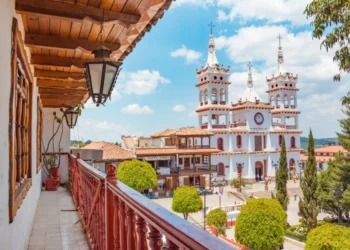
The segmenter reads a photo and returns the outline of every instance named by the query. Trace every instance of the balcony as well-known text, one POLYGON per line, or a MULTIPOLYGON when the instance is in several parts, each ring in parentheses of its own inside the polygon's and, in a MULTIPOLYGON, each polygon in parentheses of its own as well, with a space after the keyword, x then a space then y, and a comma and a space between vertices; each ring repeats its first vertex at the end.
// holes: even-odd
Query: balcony
POLYGON ((189 144, 187 145, 183 143, 184 144, 179 144, 179 146, 178 147, 182 149, 186 148, 193 149, 206 149, 211 147, 208 145, 193 145, 189 144))
POLYGON ((213 173, 217 172, 217 165, 211 165, 211 168, 208 164, 207 166, 200 166, 188 167, 184 167, 184 169, 180 169, 180 174, 200 173, 203 174, 213 173))
POLYGON ((207 129, 208 128, 208 124, 204 124, 206 125, 202 125, 201 128, 203 129, 207 129))
POLYGON ((234 128, 242 126, 246 126, 247 124, 247 122, 245 121, 241 121, 243 122, 236 122, 232 124, 230 124, 230 128, 234 128))
POLYGON ((116 170, 115 166, 108 164, 106 174, 105 174, 93 168, 79 158, 79 156, 69 155, 69 177, 72 187, 72 196, 80 217, 81 222, 87 233, 88 242, 91 249, 100 249, 105 250, 109 249, 134 250, 157 250, 166 249, 171 250, 188 249, 204 250, 209 249, 218 250, 239 249, 215 237, 200 229, 192 224, 155 203, 138 192, 130 188, 118 181, 115 174, 116 170))
POLYGON ((274 122, 271 124, 275 127, 287 128, 285 127, 287 126, 283 124, 278 122, 274 122))
POLYGON ((226 125, 219 125, 215 124, 211 126, 213 127, 211 128, 215 129, 226 128, 226 125))

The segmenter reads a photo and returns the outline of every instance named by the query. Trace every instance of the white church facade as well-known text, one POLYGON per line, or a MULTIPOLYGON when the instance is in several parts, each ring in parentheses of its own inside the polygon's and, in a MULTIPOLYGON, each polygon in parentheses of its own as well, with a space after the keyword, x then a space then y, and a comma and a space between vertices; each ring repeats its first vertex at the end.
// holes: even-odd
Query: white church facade
POLYGON ((216 145, 221 152, 212 155, 212 163, 218 166, 218 172, 211 178, 230 180, 241 176, 249 181, 260 181, 267 177, 274 178, 280 154, 282 137, 286 141, 288 168, 290 172, 299 172, 300 148, 300 136, 302 132, 299 128, 299 112, 297 104, 297 86, 298 76, 282 70, 283 57, 281 43, 278 48, 277 74, 266 79, 267 89, 267 101, 263 102, 255 91, 250 64, 246 89, 243 96, 230 96, 233 102, 229 103, 229 80, 230 68, 225 68, 218 63, 215 51, 214 36, 210 35, 208 58, 206 66, 196 72, 198 81, 197 86, 199 94, 199 104, 197 110, 199 126, 216 134, 211 137, 211 145, 216 145))

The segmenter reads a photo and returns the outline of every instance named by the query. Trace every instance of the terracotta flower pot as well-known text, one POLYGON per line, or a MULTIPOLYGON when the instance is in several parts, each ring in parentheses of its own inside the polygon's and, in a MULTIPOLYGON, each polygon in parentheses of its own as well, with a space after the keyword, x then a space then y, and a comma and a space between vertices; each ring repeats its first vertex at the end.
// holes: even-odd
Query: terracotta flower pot
POLYGON ((60 178, 56 178, 56 179, 48 177, 46 177, 45 180, 45 190, 50 191, 57 191, 60 184, 60 178))
POLYGON ((59 168, 53 168, 49 169, 49 171, 50 175, 54 178, 56 178, 60 177, 59 170, 59 168))

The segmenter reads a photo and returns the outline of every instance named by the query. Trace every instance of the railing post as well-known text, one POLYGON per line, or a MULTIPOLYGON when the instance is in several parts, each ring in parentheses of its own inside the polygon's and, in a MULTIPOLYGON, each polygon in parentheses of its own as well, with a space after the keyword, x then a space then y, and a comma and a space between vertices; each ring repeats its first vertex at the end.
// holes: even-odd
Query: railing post
POLYGON ((138 215, 136 220, 138 240, 137 245, 137 250, 146 250, 148 249, 146 235, 147 231, 146 222, 142 217, 138 215))
POLYGON ((156 228, 150 225, 149 224, 150 234, 149 232, 150 244, 151 250, 161 250, 162 246, 163 246, 162 235, 156 228))
POLYGON ((114 234, 114 226, 116 227, 120 226, 118 224, 114 224, 116 218, 114 217, 118 217, 118 214, 115 214, 115 208, 117 208, 118 207, 113 197, 113 193, 108 189, 108 185, 116 185, 117 178, 116 177, 116 167, 111 164, 107 165, 105 188, 106 192, 106 198, 105 196, 106 204, 105 214, 106 222, 105 224, 106 230, 105 229, 106 235, 106 249, 109 250, 120 249, 115 244, 116 239, 114 238, 119 236, 117 235, 114 234))

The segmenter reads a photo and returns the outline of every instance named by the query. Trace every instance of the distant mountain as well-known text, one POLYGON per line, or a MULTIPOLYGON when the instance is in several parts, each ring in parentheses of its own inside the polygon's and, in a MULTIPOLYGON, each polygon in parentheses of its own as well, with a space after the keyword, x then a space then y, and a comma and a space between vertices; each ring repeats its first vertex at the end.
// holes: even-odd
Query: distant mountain
MULTIPOLYGON (((314 138, 315 149, 316 148, 327 146, 332 142, 335 142, 335 144, 338 144, 338 139, 336 138, 319 138, 321 139, 314 138)), ((306 137, 301 137, 301 148, 306 149, 307 149, 308 145, 308 138, 306 137)))

